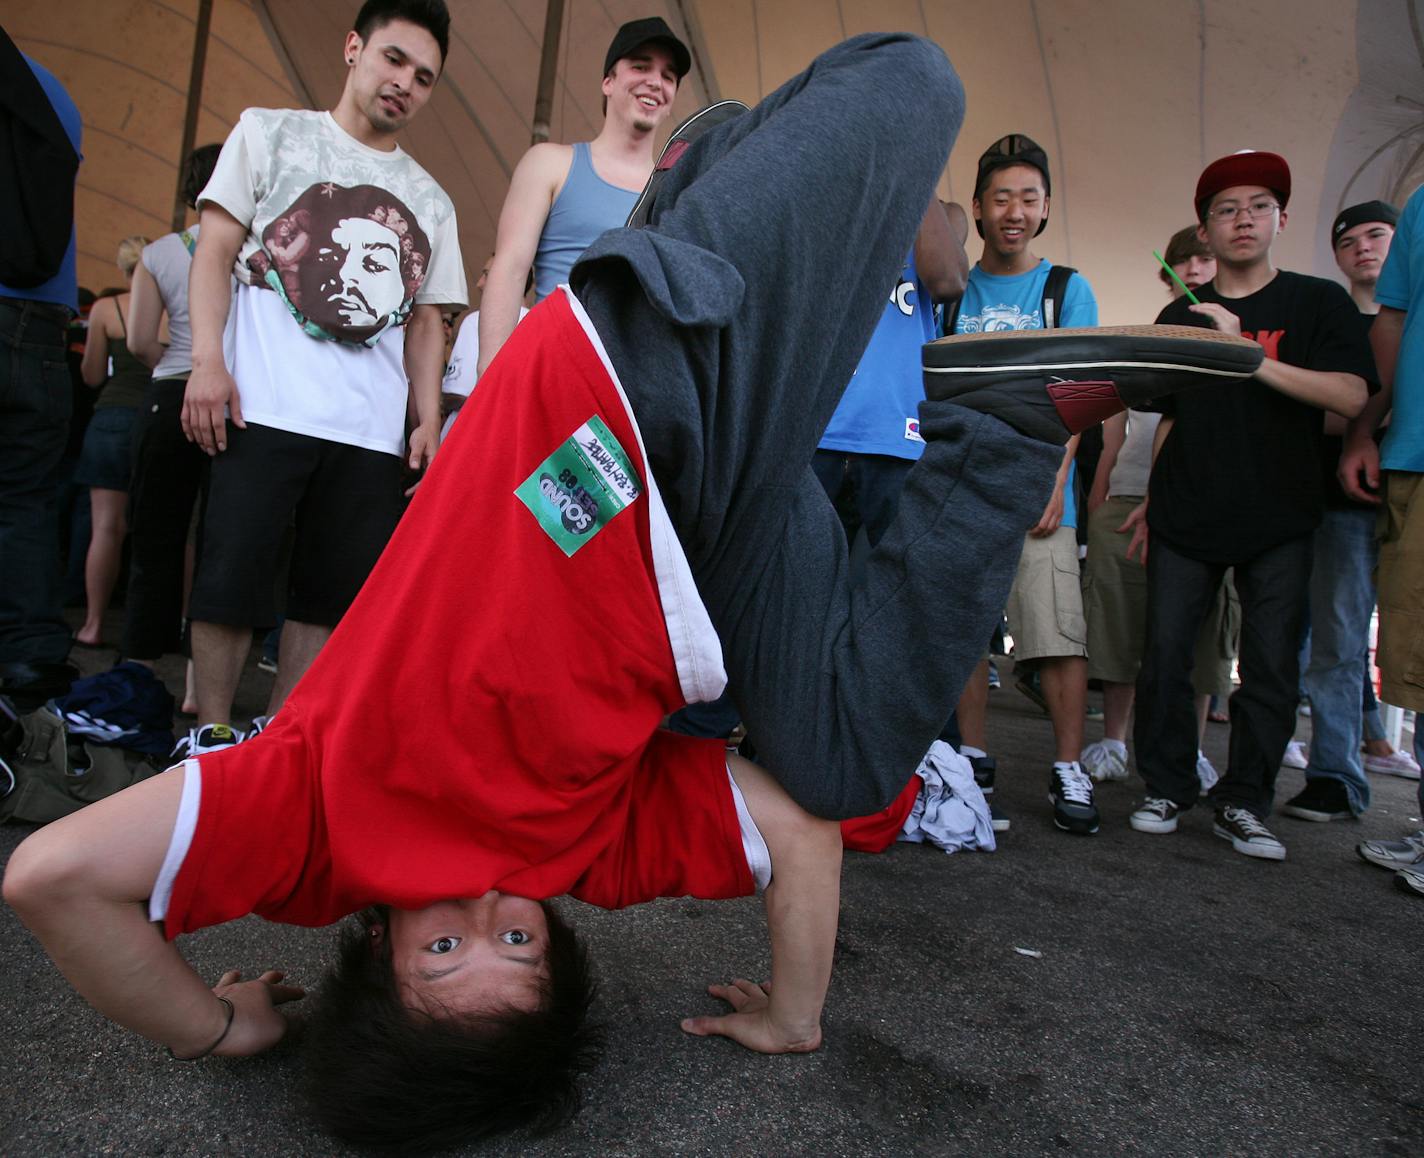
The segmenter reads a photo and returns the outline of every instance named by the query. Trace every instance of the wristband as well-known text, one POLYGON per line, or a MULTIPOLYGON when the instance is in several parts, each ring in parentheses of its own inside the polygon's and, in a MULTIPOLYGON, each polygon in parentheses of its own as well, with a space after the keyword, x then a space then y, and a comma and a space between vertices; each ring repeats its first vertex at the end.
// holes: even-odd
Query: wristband
POLYGON ((171 1047, 167 1048, 168 1056, 175 1061, 187 1062, 199 1060, 208 1056, 224 1041, 231 1028, 235 1013, 235 1008, 231 1000, 220 995, 217 999, 227 1007, 227 1020, 223 1030, 214 1042, 200 1053, 191 1057, 180 1057, 173 1053, 171 1047))

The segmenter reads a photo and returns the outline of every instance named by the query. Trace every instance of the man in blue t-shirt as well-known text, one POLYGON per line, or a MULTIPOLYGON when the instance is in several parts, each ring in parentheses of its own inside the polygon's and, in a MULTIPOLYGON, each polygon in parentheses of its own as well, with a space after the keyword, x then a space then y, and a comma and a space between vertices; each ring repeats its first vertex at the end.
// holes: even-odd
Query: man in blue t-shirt
MULTIPOLYGON (((0 342, 8 352, 0 364, 0 690, 27 707, 64 692, 77 673, 66 661, 71 639, 60 605, 55 470, 67 443, 72 398, 65 343, 68 320, 77 312, 76 247, 73 229, 57 269, 40 284, 0 285, 0 342)), ((36 85, 19 75, 7 81, 5 117, 36 133, 51 134, 59 150, 68 145, 77 157, 81 144, 81 116, 62 84, 43 66, 24 56, 36 85)), ((7 54, 20 55, 6 39, 7 54)))
MULTIPOLYGON (((1349 497, 1384 506, 1378 563, 1379 645, 1376 658, 1382 675, 1381 698, 1388 703, 1424 713, 1424 675, 1417 657, 1424 653, 1424 610, 1418 594, 1424 575, 1424 491, 1419 484, 1424 475, 1424 312, 1415 304, 1424 298, 1424 242, 1416 244, 1424 211, 1424 189, 1416 190, 1407 202, 1374 291, 1380 311, 1370 333, 1381 389, 1349 425, 1338 475, 1349 497), (1389 423, 1382 445, 1376 447, 1373 435, 1388 415, 1389 423)), ((1398 842, 1368 841, 1358 846, 1361 857, 1394 870, 1400 888, 1424 895, 1424 833, 1422 829, 1398 842)), ((1414 757, 1424 763, 1424 729, 1415 724, 1414 757)), ((1424 784, 1421 780, 1420 805, 1424 809, 1424 784)))
POLYGON ((919 432, 918 406, 924 399, 921 346, 937 337, 936 304, 958 299, 965 287, 967 219, 961 206, 932 201, 876 329, 819 444, 812 465, 823 487, 841 511, 847 534, 853 541, 858 526, 864 527, 869 545, 874 547, 894 517, 903 480, 923 452, 924 442, 919 432), (853 492, 857 520, 846 518, 845 504, 839 501, 847 489, 853 492))
MULTIPOLYGON (((1055 826, 1071 833, 1092 834, 1100 826, 1091 781, 1080 766, 1086 706, 1086 630, 1079 584, 1074 492, 1074 459, 1079 439, 1075 435, 1067 444, 1052 496, 1037 525, 1028 533, 1007 608, 1016 664, 1035 663, 1055 735, 1055 762, 1049 775, 1055 826)), ((1027 136, 1012 133, 997 141, 980 157, 973 206, 976 227, 984 241, 983 254, 971 271, 958 313, 947 333, 1097 326, 1097 304, 1087 280, 1074 271, 1068 279, 1060 305, 1045 294, 1053 264, 1035 257, 1029 245, 1048 223, 1050 183, 1046 153, 1027 136)), ((963 753, 973 761, 984 760, 988 672, 986 659, 972 677, 958 708, 963 753)))

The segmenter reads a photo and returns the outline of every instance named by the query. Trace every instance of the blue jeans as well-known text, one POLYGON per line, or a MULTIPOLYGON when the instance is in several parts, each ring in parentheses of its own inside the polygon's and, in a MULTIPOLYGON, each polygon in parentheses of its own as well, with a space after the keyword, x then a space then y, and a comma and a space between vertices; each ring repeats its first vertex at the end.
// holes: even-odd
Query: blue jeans
POLYGON ((1352 810, 1357 814, 1369 807, 1370 791, 1361 762, 1362 722, 1361 699, 1370 618, 1375 602, 1374 571, 1378 553, 1374 538, 1375 512, 1364 509, 1326 510, 1314 539, 1314 559, 1310 582, 1311 632, 1310 658, 1303 679, 1312 707, 1312 739, 1306 777, 1336 779, 1345 787, 1352 810))
POLYGON ((57 307, 10 298, 0 298, 0 662, 63 662, 70 648, 70 631, 62 615, 58 553, 57 468, 65 449, 72 403, 70 375, 66 358, 64 312, 57 307))

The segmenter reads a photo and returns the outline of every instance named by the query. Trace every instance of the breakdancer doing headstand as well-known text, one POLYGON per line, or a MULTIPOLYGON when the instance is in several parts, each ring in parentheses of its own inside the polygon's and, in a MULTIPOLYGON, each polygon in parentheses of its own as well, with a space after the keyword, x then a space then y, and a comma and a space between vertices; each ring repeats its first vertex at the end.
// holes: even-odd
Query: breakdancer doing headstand
POLYGON ((280 1003, 301 995, 277 973, 205 985, 172 944, 178 934, 252 913, 295 924, 326 924, 361 911, 314 1023, 309 1070, 324 1120, 347 1138, 428 1147, 570 1112, 586 1050, 587 975, 571 933, 541 901, 564 893, 611 909, 661 896, 733 897, 765 884, 773 984, 712 986, 733 1011, 683 1024, 768 1053, 816 1049, 838 915, 841 819, 874 813, 899 795, 942 726, 1004 601, 1025 531, 1041 513, 1069 432, 1154 393, 1251 373, 1260 347, 1212 333, 1048 332, 949 340, 926 348, 925 454, 908 478, 895 521, 854 583, 835 514, 809 466, 818 439, 875 325, 962 119, 962 87, 938 47, 912 37, 883 34, 840 44, 753 110, 671 144, 640 209, 647 227, 605 233, 573 270, 572 285, 530 313, 487 373, 354 606, 274 722, 255 740, 184 764, 36 833, 11 858, 4 893, 71 983, 99 1012, 186 1057, 257 1053, 284 1035, 280 1003), (722 743, 664 732, 659 722, 689 700, 714 698, 728 680, 764 767, 726 756, 722 743))

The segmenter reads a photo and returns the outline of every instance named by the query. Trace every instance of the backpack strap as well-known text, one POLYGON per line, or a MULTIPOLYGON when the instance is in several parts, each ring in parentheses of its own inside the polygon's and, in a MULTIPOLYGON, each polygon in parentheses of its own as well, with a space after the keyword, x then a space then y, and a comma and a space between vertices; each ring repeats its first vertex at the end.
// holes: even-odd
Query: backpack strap
POLYGON ((947 336, 955 335, 955 329, 960 312, 962 297, 950 303, 943 305, 943 320, 939 332, 947 336))
POLYGON ((1060 328, 1067 287, 1071 278, 1077 271, 1072 267, 1052 265, 1044 285, 1041 314, 1044 329, 1060 328))

